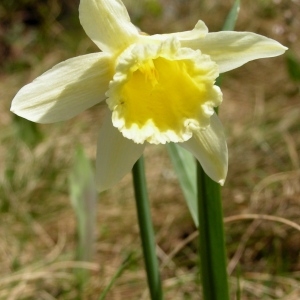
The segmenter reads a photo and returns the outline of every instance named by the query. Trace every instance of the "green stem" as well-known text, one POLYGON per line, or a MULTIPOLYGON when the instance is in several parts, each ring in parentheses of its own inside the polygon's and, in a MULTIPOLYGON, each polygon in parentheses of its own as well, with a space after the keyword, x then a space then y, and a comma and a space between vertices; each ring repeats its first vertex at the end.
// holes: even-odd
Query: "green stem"
POLYGON ((150 208, 146 184, 144 165, 143 156, 135 164, 132 170, 135 195, 140 233, 142 244, 144 258, 146 270, 149 289, 152 300, 162 300, 163 296, 159 271, 159 267, 156 255, 155 246, 156 246, 155 241, 150 208))
POLYGON ((220 185, 212 180, 207 176, 198 162, 197 163, 197 175, 198 197, 199 236, 199 253, 201 261, 200 265, 203 293, 203 298, 206 300, 229 300, 229 292, 226 265, 226 255, 224 235, 223 220, 222 206, 220 189, 220 185))

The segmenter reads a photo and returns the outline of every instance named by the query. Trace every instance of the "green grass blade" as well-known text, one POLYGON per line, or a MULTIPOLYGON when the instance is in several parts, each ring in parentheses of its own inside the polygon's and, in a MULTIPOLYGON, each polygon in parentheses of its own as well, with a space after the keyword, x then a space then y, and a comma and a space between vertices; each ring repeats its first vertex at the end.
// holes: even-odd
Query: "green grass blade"
POLYGON ((195 159, 192 154, 183 148, 173 143, 169 143, 167 147, 173 166, 178 177, 179 182, 185 198, 186 202, 195 224, 197 228, 199 223, 197 212, 197 196, 196 173, 196 168, 195 159))
MULTIPOLYGON (((227 16, 223 26, 222 29, 222 31, 230 31, 234 30, 240 8, 240 0, 236 0, 233 5, 230 11, 227 16)), ((216 81, 216 83, 219 87, 221 85, 223 78, 224 74, 220 74, 216 81)), ((218 111, 218 107, 215 109, 217 113, 218 111)))
POLYGON ((31 149, 38 145, 42 140, 43 138, 42 132, 39 130, 39 126, 35 123, 27 120, 14 114, 13 117, 13 125, 14 125, 17 137, 25 143, 31 149))
MULTIPOLYGON (((81 261, 91 261, 94 250, 94 239, 96 224, 96 206, 97 194, 94 177, 94 173, 90 162, 86 156, 83 149, 79 147, 76 152, 73 168, 69 177, 69 186, 71 201, 73 207, 76 215, 77 221, 78 246, 77 251, 77 259, 81 261)), ((79 282, 83 284, 87 276, 87 272, 81 269, 78 273, 79 282)))
POLYGON ((289 51, 286 56, 286 61, 288 73, 291 79, 296 82, 300 82, 300 61, 297 60, 294 54, 293 54, 289 51))
POLYGON ((234 30, 235 26, 238 16, 240 8, 240 0, 236 0, 233 5, 230 11, 227 16, 223 26, 222 29, 222 31, 229 31, 234 30))
POLYGON ((107 286, 101 294, 99 298, 99 300, 105 300, 106 297, 108 293, 116 281, 122 274, 130 264, 132 261, 132 253, 127 256, 122 264, 118 269, 107 286))
POLYGON ((237 272, 237 278, 236 276, 237 284, 236 282, 237 286, 236 295, 236 300, 241 300, 241 286, 240 281, 241 273, 240 275, 241 271, 239 266, 238 265, 237 272))

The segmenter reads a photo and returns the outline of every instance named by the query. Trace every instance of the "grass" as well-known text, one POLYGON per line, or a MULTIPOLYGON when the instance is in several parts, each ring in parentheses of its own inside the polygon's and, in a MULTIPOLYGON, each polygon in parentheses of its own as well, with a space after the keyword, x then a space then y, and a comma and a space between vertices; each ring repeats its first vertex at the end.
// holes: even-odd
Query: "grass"
MULTIPOLYGON (((36 27, 24 23, 17 13, 10 15, 16 38, 11 40, 1 38, 0 43, 8 47, 6 59, 1 58, 0 91, 0 259, 0 299, 98 299, 130 253, 132 259, 107 295, 107 299, 148 299, 130 173, 112 189, 100 195, 97 207, 97 235, 93 262, 76 261, 77 240, 76 233, 76 217, 71 205, 67 183, 76 149, 75 142, 83 145, 88 156, 94 162, 97 136, 104 108, 100 105, 69 121, 50 125, 30 125, 18 122, 9 111, 10 101, 19 88, 56 63, 66 58, 96 50, 79 27, 76 7, 64 8, 52 4, 52 28, 47 27, 42 41, 36 27), (89 280, 81 290, 77 275, 77 269, 89 270, 89 280), (32 131, 37 140, 30 138, 32 131)), ((299 82, 288 74, 285 56, 250 63, 225 75, 222 84, 224 102, 220 110, 220 116, 226 129, 230 156, 229 174, 223 192, 224 208, 232 300, 240 288, 241 300, 264 299, 300 299, 300 232, 295 228, 275 220, 242 219, 245 214, 262 214, 298 223, 300 215, 299 199, 300 193, 299 82), (228 222, 230 216, 240 216, 236 222, 228 222)), ((185 204, 165 147, 148 146, 145 155, 147 178, 166 299, 198 299, 196 230, 185 204)), ((126 2, 135 23, 149 33, 192 29, 198 18, 203 19, 212 31, 220 29, 230 6, 230 1, 187 1, 161 1, 161 5, 153 0, 148 6, 133 6, 131 1, 126 2), (144 9, 152 5, 149 13, 144 9)), ((298 62, 299 36, 296 20, 300 17, 299 3, 285 0, 278 3, 267 1, 242 1, 237 29, 257 32, 276 39, 289 47, 298 62)), ((9 25, 1 23, 1 30, 9 25)))

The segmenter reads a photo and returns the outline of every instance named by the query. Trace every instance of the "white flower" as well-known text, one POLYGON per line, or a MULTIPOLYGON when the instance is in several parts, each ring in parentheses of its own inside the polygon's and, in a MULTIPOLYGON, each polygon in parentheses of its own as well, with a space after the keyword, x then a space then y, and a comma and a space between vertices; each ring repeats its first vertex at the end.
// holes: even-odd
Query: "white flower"
POLYGON ((100 191, 107 189, 116 183, 127 173, 142 154, 147 142, 154 144, 174 142, 189 150, 199 161, 207 174, 222 185, 226 178, 228 162, 227 146, 222 126, 213 109, 222 102, 222 94, 215 81, 219 74, 238 67, 254 59, 277 56, 285 52, 286 48, 274 40, 253 33, 227 31, 223 32, 209 33, 205 24, 200 20, 192 31, 149 36, 141 33, 131 22, 125 7, 120 0, 81 0, 79 10, 80 21, 87 34, 103 52, 84 55, 67 60, 57 65, 20 90, 13 100, 11 110, 18 115, 35 122, 46 123, 66 120, 106 99, 109 109, 100 132, 97 155, 97 183, 100 191))

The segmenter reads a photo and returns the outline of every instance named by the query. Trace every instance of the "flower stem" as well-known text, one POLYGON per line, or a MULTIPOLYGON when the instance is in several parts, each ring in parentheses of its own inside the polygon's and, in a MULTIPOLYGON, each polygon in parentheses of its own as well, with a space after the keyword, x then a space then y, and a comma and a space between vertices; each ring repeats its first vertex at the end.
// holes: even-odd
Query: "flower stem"
POLYGON ((206 300, 229 300, 229 292, 226 265, 226 256, 224 235, 223 220, 222 206, 220 189, 220 185, 212 180, 206 175, 198 161, 197 162, 197 175, 198 197, 199 236, 199 243, 200 267, 203 292, 203 298, 206 300))
POLYGON ((146 270, 149 289, 152 300, 162 300, 163 296, 158 262, 156 257, 154 232, 151 218, 151 214, 146 184, 144 165, 143 156, 135 164, 132 170, 135 195, 138 219, 142 244, 144 259, 146 270))

